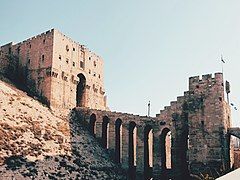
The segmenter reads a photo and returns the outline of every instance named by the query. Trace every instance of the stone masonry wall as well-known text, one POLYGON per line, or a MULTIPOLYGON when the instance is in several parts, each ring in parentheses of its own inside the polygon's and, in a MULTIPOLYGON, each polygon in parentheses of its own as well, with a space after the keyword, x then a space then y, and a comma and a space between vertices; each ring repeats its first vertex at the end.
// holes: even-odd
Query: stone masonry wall
MULTIPOLYGON (((15 44, 11 43, 9 47, 3 52, 9 56, 8 61, 11 62, 11 58, 15 58, 17 62, 14 67, 16 74, 12 79, 14 79, 21 84, 25 85, 29 90, 32 93, 42 98, 42 99, 46 104, 50 105, 51 93, 50 95, 51 89, 51 79, 48 72, 51 72, 52 61, 53 47, 52 49, 53 43, 53 30, 47 32, 31 38, 19 43, 15 44)), ((4 72, 5 74, 8 72, 4 72)))
POLYGON ((84 46, 77 43, 58 31, 54 29, 54 44, 53 48, 54 50, 52 67, 54 74, 57 74, 57 76, 53 76, 52 80, 51 99, 52 105, 59 107, 72 108, 76 106, 76 96, 77 84, 79 81, 78 74, 83 74, 86 79, 86 83, 84 107, 88 107, 94 109, 99 109, 106 110, 106 104, 104 96, 105 93, 104 86, 103 61, 102 58, 89 50, 84 46))
POLYGON ((223 78, 221 73, 216 73, 214 78, 212 75, 204 75, 201 80, 199 76, 189 78, 189 91, 185 92, 183 96, 178 97, 177 101, 173 101, 161 111, 156 118, 148 117, 144 117, 128 114, 79 108, 75 109, 78 113, 78 117, 81 122, 91 130, 91 114, 96 114, 95 136, 102 142, 103 118, 106 115, 109 119, 109 152, 113 154, 119 152, 116 148, 115 143, 115 139, 117 132, 115 132, 116 127, 115 123, 117 119, 121 118, 123 127, 122 134, 122 155, 121 164, 127 171, 128 167, 129 156, 129 123, 135 122, 137 129, 137 161, 136 170, 138 174, 143 174, 146 178, 145 156, 146 148, 145 144, 146 138, 145 133, 146 127, 151 127, 153 131, 153 153, 152 157, 153 161, 153 166, 149 172, 155 178, 163 177, 174 178, 186 178, 190 175, 206 176, 211 176, 215 178, 222 174, 226 173, 230 168, 234 161, 230 158, 234 154, 230 148, 231 144, 228 129, 231 126, 229 105, 224 101, 224 91, 223 78), (171 156, 164 155, 163 151, 168 151, 169 147, 164 150, 164 146, 162 137, 164 133, 171 131, 171 143, 167 142, 166 145, 171 144, 171 156), (166 162, 171 162, 171 169, 167 168, 166 162))
POLYGON ((103 64, 102 58, 89 50, 84 46, 77 43, 57 30, 53 29, 46 32, 28 39, 22 42, 16 44, 10 43, 1 47, 0 62, 0 72, 16 80, 22 85, 27 87, 30 92, 41 98, 43 102, 53 108, 74 108, 76 105, 77 98, 83 98, 82 106, 94 109, 100 109, 104 110, 107 109, 104 85, 103 64), (85 77, 86 81, 83 97, 77 97, 77 86, 80 80, 77 76, 81 74, 85 77))
POLYGON ((234 151, 234 169, 240 168, 240 149, 238 148, 237 147, 234 151))

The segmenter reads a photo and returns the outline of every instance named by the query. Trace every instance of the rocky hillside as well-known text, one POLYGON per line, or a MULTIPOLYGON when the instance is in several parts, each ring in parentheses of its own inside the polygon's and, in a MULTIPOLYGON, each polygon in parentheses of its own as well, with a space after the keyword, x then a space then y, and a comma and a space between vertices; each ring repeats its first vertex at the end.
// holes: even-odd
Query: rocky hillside
POLYGON ((8 83, 0 80, 0 179, 29 179, 125 179, 121 169, 114 164, 110 159, 108 154, 90 134, 79 123, 74 117, 74 112, 62 113, 52 111, 37 101, 8 83))

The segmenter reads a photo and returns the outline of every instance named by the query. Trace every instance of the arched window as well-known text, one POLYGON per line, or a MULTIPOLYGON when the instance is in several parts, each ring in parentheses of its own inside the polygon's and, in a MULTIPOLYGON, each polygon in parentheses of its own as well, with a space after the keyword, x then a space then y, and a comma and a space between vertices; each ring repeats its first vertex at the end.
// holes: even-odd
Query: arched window
POLYGON ((96 123, 96 116, 97 115, 93 114, 90 116, 89 129, 91 134, 95 137, 96 131, 95 133, 96 123))
POLYGON ((172 165, 171 167, 171 133, 170 129, 166 128, 164 128, 161 133, 160 138, 160 145, 161 151, 160 149, 161 155, 161 160, 162 170, 165 171, 167 169, 171 169, 172 165))
POLYGON ((122 151, 122 121, 121 119, 117 119, 115 123, 115 158, 117 163, 121 163, 122 151))
POLYGON ((79 75, 78 73, 79 82, 77 86, 76 101, 76 105, 79 107, 83 107, 84 105, 85 94, 86 80, 85 76, 81 73, 79 75))
POLYGON ((103 117, 102 128, 102 140, 103 148, 104 148, 108 149, 109 147, 109 118, 106 116, 103 117))
POLYGON ((151 179, 152 177, 153 160, 153 130, 151 126, 149 125, 147 125, 144 130, 144 175, 145 179, 151 179))
POLYGON ((130 122, 129 125, 129 179, 136 179, 136 171, 137 161, 136 157, 137 143, 137 130, 136 123, 134 122, 130 122))

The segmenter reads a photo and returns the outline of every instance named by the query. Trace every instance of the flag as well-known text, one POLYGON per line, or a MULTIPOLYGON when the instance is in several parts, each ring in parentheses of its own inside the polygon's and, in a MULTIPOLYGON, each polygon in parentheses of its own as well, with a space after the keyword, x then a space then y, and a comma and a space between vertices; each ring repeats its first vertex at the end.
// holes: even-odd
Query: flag
POLYGON ((221 55, 221 60, 224 64, 226 62, 224 61, 222 56, 221 55))
POLYGON ((150 102, 149 100, 148 107, 150 106, 150 102))

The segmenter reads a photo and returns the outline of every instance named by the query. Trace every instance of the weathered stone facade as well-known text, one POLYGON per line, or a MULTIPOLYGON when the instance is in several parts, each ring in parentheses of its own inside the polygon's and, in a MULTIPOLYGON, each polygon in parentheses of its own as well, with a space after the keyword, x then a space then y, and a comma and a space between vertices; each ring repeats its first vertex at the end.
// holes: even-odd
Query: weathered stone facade
POLYGON ((129 179, 142 178, 149 179, 152 177, 159 179, 171 178, 176 179, 186 179, 190 176, 197 176, 202 178, 210 176, 215 178, 227 172, 232 168, 234 163, 233 148, 231 139, 231 135, 238 137, 240 136, 240 128, 231 128, 231 115, 230 108, 224 97, 224 82, 222 73, 215 73, 214 78, 210 73, 201 77, 197 76, 189 78, 189 90, 172 102, 162 110, 154 117, 140 116, 124 113, 112 112, 107 110, 103 76, 103 62, 102 58, 90 51, 82 45, 78 44, 55 29, 53 29, 44 33, 17 44, 10 43, 0 47, 0 72, 23 85, 29 88, 29 92, 42 98, 42 100, 51 107, 60 109, 65 108, 73 109, 80 123, 88 127, 93 136, 99 140, 104 148, 108 150, 115 162, 122 166, 125 170, 129 172, 129 179))
POLYGON ((240 148, 235 148, 234 151, 234 169, 240 168, 240 148))
POLYGON ((133 173, 135 169, 137 174, 143 175, 147 179, 152 176, 157 179, 161 177, 186 178, 190 175, 203 175, 217 177, 231 169, 233 162, 233 151, 230 147, 231 142, 228 130, 231 126, 230 107, 224 99, 224 90, 223 77, 221 73, 216 73, 214 78, 212 75, 203 75, 201 80, 198 76, 189 78, 189 91, 185 92, 184 96, 178 97, 176 101, 171 102, 170 106, 166 106, 155 118, 107 111, 100 111, 82 108, 76 108, 75 110, 78 114, 79 121, 88 126, 93 135, 103 143, 103 146, 109 150, 116 162, 121 163, 122 167, 133 173), (166 138, 169 133, 171 131, 171 138, 166 138), (136 128, 136 137, 134 134, 133 128, 136 128), (133 141, 134 137, 137 140, 133 141))
POLYGON ((30 92, 42 98, 43 101, 51 107, 56 108, 72 108, 78 106, 104 110, 106 109, 106 100, 104 86, 103 61, 102 58, 89 50, 84 46, 77 43, 55 29, 51 30, 16 44, 10 43, 1 47, 0 60, 0 72, 28 87, 30 92))

